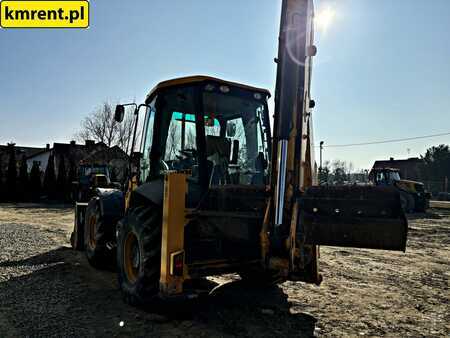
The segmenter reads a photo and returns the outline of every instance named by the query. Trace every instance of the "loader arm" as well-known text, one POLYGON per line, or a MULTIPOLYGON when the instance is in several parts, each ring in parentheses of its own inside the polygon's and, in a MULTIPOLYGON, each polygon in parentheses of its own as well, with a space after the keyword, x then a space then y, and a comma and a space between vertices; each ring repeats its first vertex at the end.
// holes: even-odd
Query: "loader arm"
POLYGON ((398 193, 391 189, 380 189, 376 187, 359 187, 331 188, 324 186, 317 186, 317 177, 314 153, 312 110, 315 104, 310 95, 312 60, 317 48, 313 45, 314 36, 313 13, 313 0, 283 0, 280 29, 275 100, 272 173, 270 185, 272 196, 268 204, 262 234, 263 255, 269 266, 279 264, 280 259, 289 261, 281 266, 288 266, 288 278, 310 282, 320 283, 317 262, 318 245, 326 245, 395 250, 405 250, 407 226, 406 218, 401 210, 398 193))
POLYGON ((274 123, 272 175, 271 187, 273 194, 273 233, 272 246, 281 247, 290 222, 296 195, 315 182, 316 174, 314 168, 311 109, 314 104, 310 97, 310 91, 312 60, 316 49, 313 43, 313 2, 308 0, 283 0, 279 39, 279 48, 277 61, 277 79, 275 93, 275 102, 274 123))
POLYGON ((308 170, 312 176, 312 163, 306 163, 306 150, 308 143, 312 147, 312 142, 308 128, 311 114, 310 107, 310 78, 312 63, 312 59, 315 49, 313 45, 313 10, 312 1, 300 0, 283 0, 279 40, 279 49, 277 61, 277 80, 275 94, 274 134, 274 158, 272 170, 274 179, 271 183, 275 193, 275 225, 280 226, 283 222, 283 209, 292 210, 291 200, 294 192, 305 188, 305 174, 308 170))

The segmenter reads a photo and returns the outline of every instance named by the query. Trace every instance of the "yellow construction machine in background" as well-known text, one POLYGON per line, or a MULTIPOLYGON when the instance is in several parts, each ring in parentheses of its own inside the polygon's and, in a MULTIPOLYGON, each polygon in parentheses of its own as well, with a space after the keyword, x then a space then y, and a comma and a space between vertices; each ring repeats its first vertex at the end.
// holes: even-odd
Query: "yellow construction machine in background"
POLYGON ((407 213, 418 212, 425 212, 428 207, 429 209, 431 194, 425 191, 424 183, 415 181, 402 179, 400 176, 400 170, 395 168, 383 167, 378 167, 372 169, 369 175, 369 178, 374 185, 379 186, 390 186, 395 187, 399 191, 402 209, 407 213))

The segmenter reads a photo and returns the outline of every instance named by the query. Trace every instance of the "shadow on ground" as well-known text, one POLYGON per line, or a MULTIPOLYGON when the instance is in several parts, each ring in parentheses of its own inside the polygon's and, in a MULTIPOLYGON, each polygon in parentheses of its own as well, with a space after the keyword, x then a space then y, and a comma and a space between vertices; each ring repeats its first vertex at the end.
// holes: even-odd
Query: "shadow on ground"
POLYGON ((38 255, 30 257, 25 259, 14 261, 0 261, 0 267, 9 267, 30 266, 56 263, 60 262, 64 262, 64 258, 73 253, 72 249, 68 247, 62 247, 52 250, 43 254, 38 255))
POLYGON ((73 209, 74 204, 70 204, 66 203, 67 204, 59 203, 52 203, 48 202, 50 203, 0 203, 1 208, 8 209, 28 209, 26 210, 33 209, 44 209, 48 211, 51 211, 56 210, 54 211, 63 210, 68 210, 73 209))
POLYGON ((276 286, 269 289, 253 287, 239 280, 218 286, 206 300, 206 305, 199 308, 197 318, 205 322, 214 323, 225 332, 234 335, 257 336, 263 335, 278 336, 313 336, 316 320, 313 316, 305 313, 290 314, 290 305, 286 295, 281 288, 276 286))
POLYGON ((0 273, 11 269, 37 266, 41 268, 25 275, 12 278, 0 284, 0 298, 2 302, 0 309, 0 332, 13 332, 18 335, 37 336, 145 336, 151 335, 216 336, 313 336, 316 318, 304 313, 291 314, 286 294, 278 286, 268 290, 253 288, 239 281, 224 284, 215 288, 209 297, 192 303, 170 304, 172 310, 167 312, 167 307, 143 311, 123 304, 114 273, 95 270, 86 264, 83 253, 73 251, 68 248, 60 248, 19 261, 0 262, 0 273))

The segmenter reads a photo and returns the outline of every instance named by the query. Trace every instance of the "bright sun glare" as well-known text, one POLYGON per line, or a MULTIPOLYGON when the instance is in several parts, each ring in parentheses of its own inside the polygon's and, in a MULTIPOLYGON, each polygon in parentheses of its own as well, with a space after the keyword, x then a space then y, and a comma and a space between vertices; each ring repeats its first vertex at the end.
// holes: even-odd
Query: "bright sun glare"
POLYGON ((315 16, 315 20, 316 28, 323 32, 327 31, 327 30, 332 23, 336 13, 334 9, 329 6, 322 8, 318 10, 315 16))

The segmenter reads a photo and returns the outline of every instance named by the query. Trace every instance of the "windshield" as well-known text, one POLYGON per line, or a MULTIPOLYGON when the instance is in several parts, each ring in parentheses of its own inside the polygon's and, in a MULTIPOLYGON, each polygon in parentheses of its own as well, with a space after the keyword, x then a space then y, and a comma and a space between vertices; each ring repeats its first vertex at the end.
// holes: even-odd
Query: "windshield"
POLYGON ((389 178, 394 181, 399 181, 400 179, 400 177, 399 172, 390 172, 389 174, 389 178))
POLYGON ((205 124, 207 154, 209 163, 213 169, 211 180, 212 185, 229 183, 236 184, 265 184, 266 170, 269 158, 268 148, 268 124, 265 120, 266 114, 266 106, 261 94, 241 91, 240 95, 233 94, 231 88, 224 86, 217 88, 211 85, 205 87, 203 98, 204 110, 208 119, 205 124))
POLYGON ((400 176, 399 172, 395 171, 383 170, 385 171, 378 171, 376 174, 376 180, 377 184, 389 184, 393 182, 394 181, 398 181, 401 179, 400 176))
POLYGON ((83 176, 88 176, 92 174, 103 174, 107 175, 108 174, 108 170, 106 166, 82 166, 84 167, 80 167, 80 175, 83 176))
POLYGON ((208 84, 202 88, 187 86, 167 89, 160 93, 150 103, 152 109, 147 112, 141 172, 143 181, 158 175, 168 170, 190 170, 193 178, 199 178, 199 172, 203 170, 203 177, 207 178, 209 185, 239 184, 266 184, 269 155, 270 134, 265 95, 238 88, 208 84))

